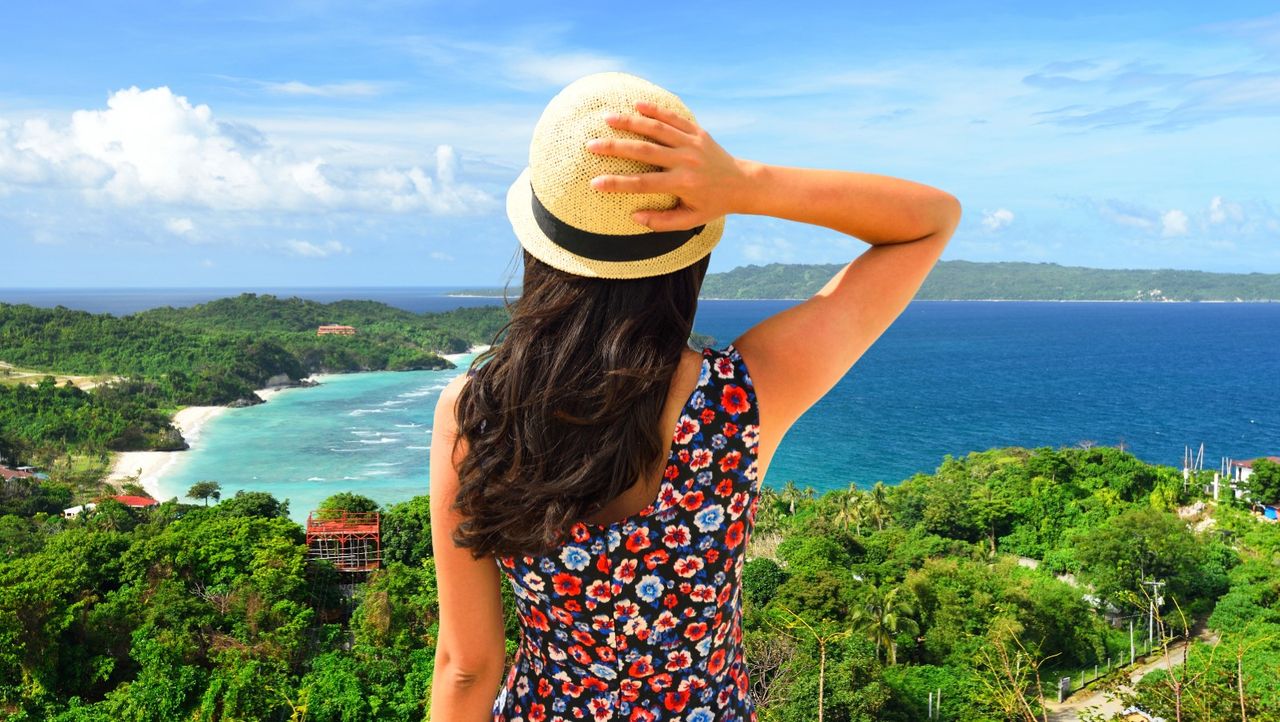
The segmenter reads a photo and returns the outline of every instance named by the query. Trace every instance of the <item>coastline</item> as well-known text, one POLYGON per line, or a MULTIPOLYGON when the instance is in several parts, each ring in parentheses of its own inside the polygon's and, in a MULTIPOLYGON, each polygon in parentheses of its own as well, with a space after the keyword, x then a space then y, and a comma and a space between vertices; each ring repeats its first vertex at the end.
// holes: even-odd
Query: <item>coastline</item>
MULTIPOLYGON (((108 484, 117 484, 130 477, 138 476, 137 482, 149 496, 161 501, 167 500, 162 494, 161 483, 164 476, 188 449, 183 451, 137 451, 115 452, 110 471, 103 481, 108 484)), ((226 406, 188 406, 180 409, 174 414, 172 421, 192 448, 196 446, 206 424, 233 408, 226 406)), ((291 389, 308 388, 304 386, 276 386, 255 390, 254 393, 267 402, 279 394, 291 389)), ((455 364, 463 357, 488 349, 489 345, 475 345, 462 353, 441 355, 455 364)), ((302 380, 321 384, 328 378, 339 374, 311 374, 302 380)))

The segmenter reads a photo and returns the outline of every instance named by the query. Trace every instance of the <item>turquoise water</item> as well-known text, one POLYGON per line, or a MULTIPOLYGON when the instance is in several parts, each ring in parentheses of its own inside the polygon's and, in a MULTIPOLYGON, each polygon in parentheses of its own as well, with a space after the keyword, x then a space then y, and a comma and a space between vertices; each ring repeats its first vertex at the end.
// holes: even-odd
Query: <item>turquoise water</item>
POLYGON ((288 389, 255 406, 230 409, 207 421, 192 442, 192 449, 182 453, 158 484, 160 497, 182 496, 191 485, 200 480, 219 481, 224 499, 239 490, 265 491, 290 502, 290 516, 300 521, 326 497, 343 490, 367 495, 383 504, 399 501, 428 492, 428 466, 432 419, 437 398, 449 379, 463 372, 473 354, 450 356, 460 368, 442 371, 376 372, 319 376, 320 386, 288 389))
MULTIPOLYGON (((1280 303, 1099 303, 915 301, 838 384, 786 433, 763 483, 776 489, 790 480, 819 489, 899 481, 917 472, 932 472, 947 454, 960 455, 997 446, 1073 446, 1086 442, 1121 446, 1147 462, 1179 466, 1185 445, 1205 444, 1205 466, 1217 469, 1222 457, 1245 459, 1280 451, 1280 303)), ((258 406, 227 411, 208 422, 188 452, 181 453, 160 484, 164 497, 182 494, 195 480, 219 480, 227 497, 239 489, 263 490, 290 501, 291 515, 300 521, 322 498, 340 491, 356 491, 387 504, 428 492, 429 428, 440 389, 473 358, 464 354, 455 370, 329 375, 320 387, 291 389, 258 406)), ((694 329, 712 335, 721 347, 760 320, 794 305, 794 301, 701 301, 694 329)), ((370 297, 419 313, 501 301, 447 297, 434 290, 327 289, 305 292, 322 300, 370 297)), ((194 299, 170 290, 49 295, 85 310, 123 312, 194 299)), ((821 339, 795 353, 822 353, 821 339)))

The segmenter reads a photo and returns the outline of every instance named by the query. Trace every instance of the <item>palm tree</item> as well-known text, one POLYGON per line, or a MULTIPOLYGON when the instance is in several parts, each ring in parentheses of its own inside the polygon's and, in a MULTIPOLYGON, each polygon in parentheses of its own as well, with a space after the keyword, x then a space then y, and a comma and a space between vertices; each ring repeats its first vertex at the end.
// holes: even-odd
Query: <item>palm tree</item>
POLYGON ((885 650, 885 660, 888 665, 896 665, 896 637, 901 633, 918 634, 919 626, 912 617, 916 610, 900 587, 885 588, 879 585, 868 585, 864 592, 862 602, 851 616, 851 621, 876 647, 879 660, 881 648, 885 650))
MULTIPOLYGON (((803 628, 814 639, 819 649, 819 678, 817 722, 823 722, 825 689, 825 665, 827 644, 849 634, 854 630, 846 629, 822 634, 797 614, 784 606, 778 604, 777 608, 791 616, 789 621, 785 623, 785 629, 796 629, 803 628)), ((799 640, 797 636, 788 634, 794 639, 799 640)))
POLYGON ((836 510, 833 520, 847 533, 850 524, 855 527, 857 535, 861 537, 861 525, 866 520, 867 510, 866 499, 862 492, 856 488, 856 484, 851 483, 848 489, 835 493, 836 510))
POLYGON ((788 511, 789 515, 794 516, 795 512, 795 507, 797 500, 803 497, 803 493, 798 487, 794 480, 787 480, 783 486, 781 493, 781 500, 788 505, 788 511))
POLYGON ((888 487, 881 481, 877 481, 869 493, 868 506, 869 516, 876 521, 878 531, 882 531, 886 522, 891 520, 892 514, 888 502, 888 487))

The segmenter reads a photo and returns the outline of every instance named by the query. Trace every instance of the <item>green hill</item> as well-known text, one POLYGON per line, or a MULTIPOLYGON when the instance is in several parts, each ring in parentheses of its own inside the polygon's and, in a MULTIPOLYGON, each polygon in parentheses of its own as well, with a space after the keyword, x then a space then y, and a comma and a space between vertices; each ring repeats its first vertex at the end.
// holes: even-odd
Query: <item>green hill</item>
MULTIPOLYGON (((1280 301, 1280 274, 1226 273, 1168 269, 1101 269, 1045 263, 1011 262, 978 262, 955 260, 938 262, 916 297, 923 300, 1114 300, 1140 301, 1280 301)), ((817 292, 845 264, 775 264, 742 266, 727 272, 707 274, 700 297, 710 299, 805 299, 817 292)), ((501 289, 467 289, 454 295, 502 296, 501 289)), ((513 287, 509 294, 518 295, 521 289, 513 287)))

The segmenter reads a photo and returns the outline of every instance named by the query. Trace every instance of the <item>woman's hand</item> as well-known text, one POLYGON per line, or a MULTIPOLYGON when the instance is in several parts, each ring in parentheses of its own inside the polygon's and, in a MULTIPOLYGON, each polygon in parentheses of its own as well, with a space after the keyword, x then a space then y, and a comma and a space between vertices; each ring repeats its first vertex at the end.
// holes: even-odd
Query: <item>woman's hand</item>
POLYGON ((632 217, 636 222, 655 231, 683 230, 695 227, 730 213, 745 211, 744 199, 749 186, 747 163, 736 159, 719 146, 701 127, 669 110, 645 101, 634 104, 639 115, 610 114, 605 121, 610 127, 639 134, 653 140, 600 138, 589 141, 586 148, 592 152, 634 160, 658 166, 664 170, 630 175, 602 175, 591 180, 592 187, 602 192, 665 193, 677 196, 681 202, 673 209, 637 211, 632 217))

